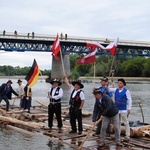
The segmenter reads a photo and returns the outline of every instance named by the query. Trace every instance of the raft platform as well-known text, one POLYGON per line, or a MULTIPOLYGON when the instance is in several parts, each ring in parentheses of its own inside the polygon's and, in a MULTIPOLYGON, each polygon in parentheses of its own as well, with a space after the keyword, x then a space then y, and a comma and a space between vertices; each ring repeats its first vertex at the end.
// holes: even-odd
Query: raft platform
MULTIPOLYGON (((92 125, 91 121, 92 115, 91 113, 87 111, 83 111, 83 131, 81 135, 78 135, 78 133, 74 133, 70 134, 69 131, 71 130, 70 125, 68 111, 68 107, 66 107, 62 108, 62 114, 63 126, 61 132, 58 131, 57 126, 56 118, 54 116, 54 124, 52 129, 50 130, 48 126, 48 116, 47 105, 40 101, 39 101, 37 106, 33 106, 31 109, 31 113, 27 113, 27 111, 19 110, 18 110, 17 106, 13 106, 9 112, 5 112, 4 108, 5 106, 0 108, 0 128, 16 130, 16 131, 31 135, 32 136, 39 133, 39 132, 44 134, 44 135, 48 136, 50 143, 55 144, 66 145, 70 150, 73 149, 77 150, 80 146, 89 132, 92 127, 92 125)), ((116 150, 114 149, 121 150, 135 150, 150 149, 150 127, 149 123, 139 127, 131 127, 131 135, 132 135, 129 141, 125 141, 124 139, 124 135, 121 136, 121 143, 124 145, 121 147, 116 146, 114 133, 113 132, 113 126, 112 124, 109 136, 107 136, 106 141, 106 146, 104 147, 99 147, 100 141, 100 136, 93 136, 95 129, 89 134, 89 136, 83 145, 82 149, 85 150, 116 150)), ((124 133, 124 127, 122 127, 122 133, 124 133)))

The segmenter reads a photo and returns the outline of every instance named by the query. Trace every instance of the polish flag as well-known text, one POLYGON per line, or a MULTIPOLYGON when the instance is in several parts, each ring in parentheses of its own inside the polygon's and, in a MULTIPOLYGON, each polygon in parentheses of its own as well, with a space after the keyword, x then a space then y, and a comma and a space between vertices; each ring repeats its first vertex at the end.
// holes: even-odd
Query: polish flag
POLYGON ((60 48, 60 43, 58 33, 56 37, 56 38, 52 46, 52 55, 56 58, 54 59, 59 60, 58 54, 59 54, 61 47, 60 48))
POLYGON ((114 56, 116 55, 116 51, 119 39, 118 37, 114 42, 111 43, 104 49, 107 50, 112 54, 110 55, 114 56))
POLYGON ((77 64, 87 64, 94 63, 96 59, 95 55, 96 56, 97 49, 95 47, 94 50, 87 55, 77 61, 77 64))
POLYGON ((105 49, 105 47, 97 42, 87 42, 86 45, 86 47, 93 47, 103 49, 105 49))

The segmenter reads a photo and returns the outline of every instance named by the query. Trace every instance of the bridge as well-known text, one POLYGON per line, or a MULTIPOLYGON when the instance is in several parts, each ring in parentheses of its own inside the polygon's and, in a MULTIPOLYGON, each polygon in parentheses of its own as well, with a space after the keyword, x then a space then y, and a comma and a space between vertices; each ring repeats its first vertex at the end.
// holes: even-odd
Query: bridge
MULTIPOLYGON (((33 32, 32 35, 19 33, 20 34, 14 33, 7 33, 3 31, 3 34, 1 31, 0 36, 0 50, 7 51, 12 51, 23 52, 27 51, 34 52, 51 52, 52 50, 52 45, 56 36, 57 35, 37 35, 33 32)), ((109 43, 114 41, 114 39, 98 38, 78 37, 65 35, 65 36, 61 35, 60 39, 61 49, 63 54, 65 66, 67 68, 71 67, 70 66, 68 54, 71 53, 88 53, 90 48, 86 47, 86 42, 97 42, 103 45, 103 46, 107 46, 109 43)), ((137 56, 145 56, 150 57, 150 42, 139 41, 135 41, 119 40, 117 48, 116 58, 123 57, 123 59, 131 59, 137 56)), ((106 51, 99 49, 96 54, 99 55, 110 55, 110 53, 106 51)), ((60 62, 53 60, 52 70, 54 68, 60 68, 60 62)), ((69 69, 65 69, 68 73, 69 75, 69 69)))

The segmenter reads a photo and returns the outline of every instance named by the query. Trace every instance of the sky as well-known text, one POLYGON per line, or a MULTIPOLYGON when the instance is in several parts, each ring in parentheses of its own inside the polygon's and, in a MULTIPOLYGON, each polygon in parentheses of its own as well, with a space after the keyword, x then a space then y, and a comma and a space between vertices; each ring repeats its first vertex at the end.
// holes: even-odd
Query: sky
MULTIPOLYGON (((78 0, 74 1, 68 0, 14 0, 12 1, 0 0, 0 14, 1 18, 0 25, 0 32, 4 31, 13 33, 16 29, 18 33, 22 33, 26 33, 24 34, 35 32, 35 34, 52 35, 59 33, 68 34, 68 36, 74 36, 115 39, 119 36, 119 39, 127 40, 142 41, 150 41, 150 0, 78 0)), ((36 59, 41 69, 51 69, 52 61, 50 53, 43 53, 45 52, 38 53, 24 52, 20 53, 14 52, 2 52, 0 55, 0 65, 24 66, 28 66, 32 65, 33 59, 36 59)))

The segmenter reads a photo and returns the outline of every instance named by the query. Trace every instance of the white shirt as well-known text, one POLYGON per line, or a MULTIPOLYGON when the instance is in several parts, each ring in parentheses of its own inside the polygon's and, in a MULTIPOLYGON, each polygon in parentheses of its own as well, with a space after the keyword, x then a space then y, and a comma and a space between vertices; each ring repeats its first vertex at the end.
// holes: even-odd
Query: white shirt
POLYGON ((22 96, 24 95, 24 85, 22 84, 18 86, 20 87, 17 88, 17 92, 19 96, 23 95, 22 96))
MULTIPOLYGON (((119 110, 119 113, 127 113, 127 110, 131 110, 132 104, 132 100, 131 95, 129 90, 126 91, 127 103, 127 109, 125 110, 119 110)), ((111 92, 115 93, 115 92, 117 88, 109 88, 109 90, 108 88, 109 92, 111 92)), ((123 91, 123 89, 119 89, 119 93, 123 91)))
MULTIPOLYGON (((83 90, 82 92, 80 88, 79 90, 75 90, 72 96, 73 99, 76 95, 77 93, 77 92, 81 91, 79 96, 81 100, 85 100, 85 96, 83 92, 83 90)), ((71 93, 72 93, 74 89, 73 85, 72 87, 71 85, 70 92, 71 93)))
MULTIPOLYGON (((58 87, 53 88, 52 93, 51 95, 53 99, 59 100, 58 99, 62 98, 63 95, 63 91, 62 88, 59 89, 59 94, 58 95, 55 95, 56 90, 58 87), (54 96, 55 95, 55 96, 54 96)), ((50 88, 49 93, 50 93, 52 88, 50 88)))

